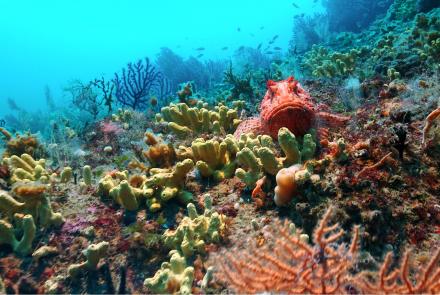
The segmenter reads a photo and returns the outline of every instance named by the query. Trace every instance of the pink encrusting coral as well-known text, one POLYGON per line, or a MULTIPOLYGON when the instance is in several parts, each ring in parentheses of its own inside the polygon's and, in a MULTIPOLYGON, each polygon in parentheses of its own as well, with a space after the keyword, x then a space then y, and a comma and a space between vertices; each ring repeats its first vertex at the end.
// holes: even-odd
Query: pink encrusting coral
POLYGON ((303 89, 297 80, 290 76, 288 79, 277 82, 270 80, 267 83, 267 91, 261 103, 260 110, 260 116, 248 119, 239 125, 234 135, 239 136, 244 133, 251 132, 258 134, 267 134, 276 139, 280 128, 286 127, 297 136, 301 136, 307 133, 310 129, 319 127, 321 125, 328 127, 336 127, 345 124, 351 117, 340 116, 320 111, 318 106, 314 105, 308 92, 303 89))
POLYGON ((104 121, 100 123, 100 129, 104 136, 104 140, 105 142, 109 142, 112 137, 116 135, 122 134, 124 131, 124 129, 118 124, 111 121, 104 121))

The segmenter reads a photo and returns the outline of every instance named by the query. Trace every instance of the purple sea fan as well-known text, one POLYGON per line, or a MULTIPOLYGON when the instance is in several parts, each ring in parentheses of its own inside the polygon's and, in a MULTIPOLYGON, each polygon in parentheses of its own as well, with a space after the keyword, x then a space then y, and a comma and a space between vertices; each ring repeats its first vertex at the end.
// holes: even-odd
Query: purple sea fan
POLYGON ((128 63, 127 67, 122 69, 122 74, 120 77, 116 72, 114 82, 116 86, 116 90, 115 94, 118 102, 124 106, 133 108, 134 109, 141 109, 147 107, 149 102, 149 97, 157 92, 157 89, 161 87, 165 78, 150 62, 148 58, 146 58, 144 63, 140 59, 136 64, 128 63))

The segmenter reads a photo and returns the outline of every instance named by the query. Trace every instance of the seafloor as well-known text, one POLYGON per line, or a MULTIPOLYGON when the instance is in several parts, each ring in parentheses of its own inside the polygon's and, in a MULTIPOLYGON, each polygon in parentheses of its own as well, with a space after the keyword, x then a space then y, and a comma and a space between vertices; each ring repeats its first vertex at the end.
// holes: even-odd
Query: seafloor
POLYGON ((232 98, 242 85, 237 82, 228 98, 197 96, 189 83, 178 93, 178 102, 159 109, 155 100, 147 112, 124 108, 85 127, 79 137, 70 127, 62 141, 53 140, 50 144, 29 133, 0 129, 5 143, 0 175, 0 293, 252 293, 263 292, 294 293, 440 293, 440 287, 440 12, 438 8, 424 14, 405 12, 402 6, 391 6, 392 11, 361 33, 345 35, 336 43, 322 43, 323 48, 351 56, 332 56, 316 47, 305 53, 304 68, 319 70, 301 80, 301 84, 285 75, 260 87, 262 94, 243 100, 232 98), (344 77, 363 74, 357 89, 343 87, 344 77), (68 148, 78 136, 81 149, 66 157, 68 148), (341 96, 354 98, 348 104, 341 101, 341 96), (371 43, 376 51, 364 47, 371 43))

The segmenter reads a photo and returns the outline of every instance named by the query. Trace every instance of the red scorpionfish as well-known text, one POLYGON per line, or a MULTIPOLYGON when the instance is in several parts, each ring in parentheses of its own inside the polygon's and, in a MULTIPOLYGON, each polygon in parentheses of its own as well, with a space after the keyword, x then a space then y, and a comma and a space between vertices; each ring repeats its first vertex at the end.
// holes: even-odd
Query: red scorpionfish
POLYGON ((320 126, 331 127, 336 127, 344 125, 351 117, 334 115, 320 110, 320 106, 315 106, 312 101, 310 96, 292 76, 287 79, 277 82, 270 80, 267 83, 267 91, 261 103, 260 110, 260 116, 251 118, 242 122, 238 127, 234 134, 237 137, 245 133, 252 132, 255 134, 267 134, 276 140, 278 135, 278 130, 282 127, 287 127, 291 132, 297 136, 302 136, 308 132, 311 128, 317 128, 318 134, 326 138, 327 130, 320 126))

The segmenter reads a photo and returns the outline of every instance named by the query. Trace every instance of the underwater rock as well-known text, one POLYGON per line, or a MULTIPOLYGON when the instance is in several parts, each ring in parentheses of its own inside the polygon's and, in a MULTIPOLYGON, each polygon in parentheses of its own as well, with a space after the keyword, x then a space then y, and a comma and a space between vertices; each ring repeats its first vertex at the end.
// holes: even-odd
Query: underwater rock
POLYGON ((420 12, 428 12, 433 9, 439 7, 440 7, 440 2, 437 0, 418 0, 417 3, 417 11, 420 12))

